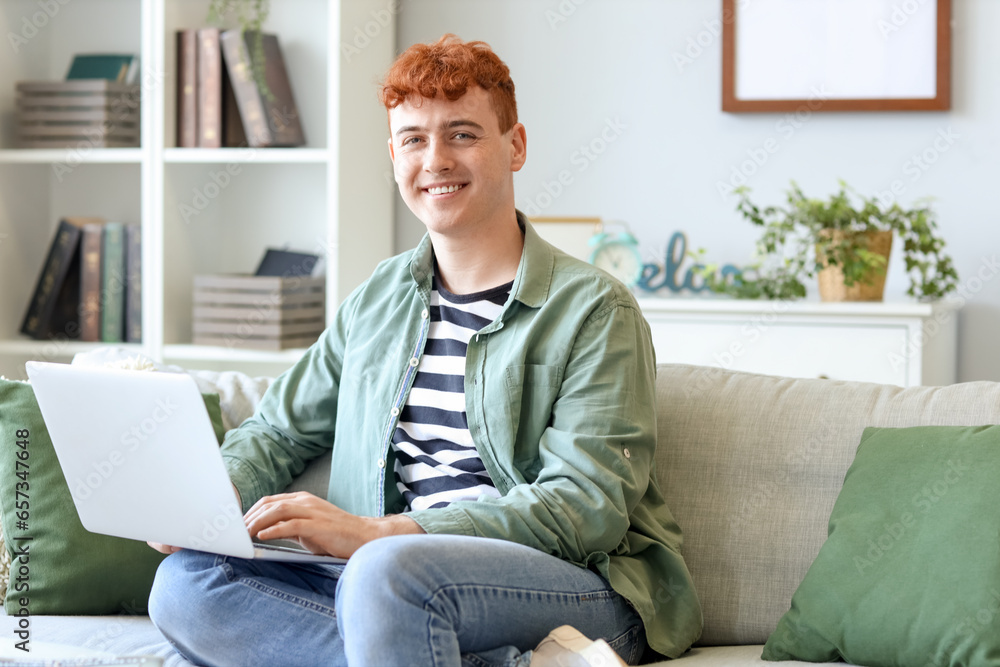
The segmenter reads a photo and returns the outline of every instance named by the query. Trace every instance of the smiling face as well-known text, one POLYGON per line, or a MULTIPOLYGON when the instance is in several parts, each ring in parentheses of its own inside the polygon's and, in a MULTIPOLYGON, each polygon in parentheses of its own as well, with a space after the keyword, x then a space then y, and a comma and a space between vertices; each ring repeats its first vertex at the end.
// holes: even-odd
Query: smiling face
POLYGON ((395 178, 403 198, 410 210, 425 224, 432 235, 440 234, 456 238, 487 234, 498 225, 509 224, 514 218, 513 173, 524 165, 526 154, 525 128, 519 123, 502 135, 488 93, 475 85, 457 100, 415 97, 416 105, 408 99, 389 111, 391 137, 389 143, 395 178))

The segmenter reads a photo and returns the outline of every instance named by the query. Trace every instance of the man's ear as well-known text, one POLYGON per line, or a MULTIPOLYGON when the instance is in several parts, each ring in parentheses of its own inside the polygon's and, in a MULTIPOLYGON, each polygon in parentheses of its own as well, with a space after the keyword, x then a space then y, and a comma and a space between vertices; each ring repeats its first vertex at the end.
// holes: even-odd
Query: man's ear
POLYGON ((512 150, 511 157, 511 170, 516 172, 522 168, 526 161, 526 134, 525 127, 520 123, 516 123, 510 131, 511 137, 511 146, 512 150))
POLYGON ((394 154, 394 147, 393 142, 391 137, 387 139, 390 156, 390 159, 394 162, 395 159, 394 154))

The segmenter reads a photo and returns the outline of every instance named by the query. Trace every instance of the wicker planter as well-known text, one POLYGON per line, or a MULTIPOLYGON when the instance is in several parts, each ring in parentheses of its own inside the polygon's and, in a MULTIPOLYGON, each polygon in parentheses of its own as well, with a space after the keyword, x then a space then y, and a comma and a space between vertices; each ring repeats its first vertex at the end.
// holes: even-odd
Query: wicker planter
MULTIPOLYGON (((863 280, 848 287, 844 284, 843 274, 839 266, 828 266, 818 273, 819 290, 821 301, 828 302, 861 301, 882 301, 886 276, 886 271, 871 270, 863 280)), ((892 240, 892 231, 875 231, 859 233, 868 238, 868 249, 872 252, 885 256, 888 263, 892 240)), ((829 236, 835 241, 841 240, 847 232, 840 230, 823 231, 824 235, 829 236)))

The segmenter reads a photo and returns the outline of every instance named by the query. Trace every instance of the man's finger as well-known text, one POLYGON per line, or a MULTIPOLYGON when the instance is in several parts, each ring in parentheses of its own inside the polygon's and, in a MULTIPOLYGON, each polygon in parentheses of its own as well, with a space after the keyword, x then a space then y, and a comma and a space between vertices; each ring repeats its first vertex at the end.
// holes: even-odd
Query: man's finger
POLYGON ((163 544, 150 541, 147 541, 148 546, 160 552, 165 554, 169 554, 174 553, 181 550, 183 548, 163 544))

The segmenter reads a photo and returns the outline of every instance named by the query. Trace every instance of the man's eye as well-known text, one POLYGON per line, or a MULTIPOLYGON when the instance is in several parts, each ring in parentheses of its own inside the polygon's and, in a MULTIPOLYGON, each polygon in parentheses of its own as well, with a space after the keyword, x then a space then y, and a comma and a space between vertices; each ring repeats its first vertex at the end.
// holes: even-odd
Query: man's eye
POLYGON ((459 133, 458 132, 455 136, 456 139, 473 139, 475 138, 472 134, 463 132, 459 133))
POLYGON ((416 143, 420 140, 419 137, 407 137, 402 141, 402 145, 404 146, 416 143))

